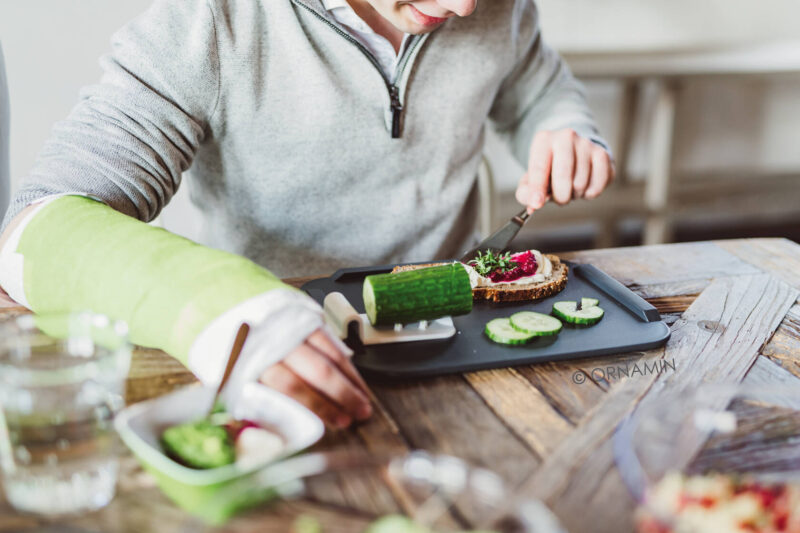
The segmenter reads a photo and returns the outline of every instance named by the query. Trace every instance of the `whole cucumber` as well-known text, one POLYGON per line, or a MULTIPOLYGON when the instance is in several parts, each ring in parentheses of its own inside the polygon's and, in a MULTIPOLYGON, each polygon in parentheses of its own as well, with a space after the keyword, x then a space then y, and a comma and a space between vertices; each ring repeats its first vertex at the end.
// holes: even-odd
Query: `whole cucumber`
POLYGON ((471 286, 468 273, 461 263, 448 264, 389 274, 370 275, 365 278, 363 286, 363 298, 367 315, 372 325, 391 325, 399 323, 403 324, 469 313, 472 309, 473 299, 471 286))

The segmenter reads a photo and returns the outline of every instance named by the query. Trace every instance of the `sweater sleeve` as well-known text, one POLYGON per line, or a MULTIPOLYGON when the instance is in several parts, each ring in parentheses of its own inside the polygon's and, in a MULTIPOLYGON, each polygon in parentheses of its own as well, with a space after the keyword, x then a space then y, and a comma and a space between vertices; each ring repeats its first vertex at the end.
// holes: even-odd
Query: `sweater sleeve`
POLYGON ((513 154, 523 166, 527 166, 530 147, 534 136, 538 131, 570 128, 608 150, 608 146, 599 133, 593 117, 585 99, 582 85, 575 79, 567 65, 559 55, 543 41, 538 21, 538 13, 532 0, 518 0, 512 23, 511 45, 517 54, 517 62, 502 84, 490 113, 490 117, 499 133, 509 141, 513 154))
POLYGON ((189 168, 199 145, 203 140, 219 96, 219 69, 214 15, 205 0, 157 0, 147 11, 118 31, 112 38, 112 52, 100 59, 103 74, 99 83, 81 90, 79 102, 66 119, 55 125, 30 174, 14 197, 4 220, 3 228, 25 207, 45 196, 76 192, 97 198, 116 210, 143 221, 153 220, 175 193, 180 183, 182 172, 189 168))

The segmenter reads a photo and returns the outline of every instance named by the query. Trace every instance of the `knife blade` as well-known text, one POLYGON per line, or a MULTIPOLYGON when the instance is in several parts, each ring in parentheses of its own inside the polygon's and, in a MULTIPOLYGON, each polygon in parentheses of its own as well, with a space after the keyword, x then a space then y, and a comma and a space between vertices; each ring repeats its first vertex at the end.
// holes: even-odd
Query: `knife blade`
POLYGON ((504 252, 509 246, 529 217, 530 215, 525 209, 510 219, 509 222, 485 239, 476 247, 465 253, 460 259, 461 262, 466 262, 476 257, 478 251, 486 251, 487 249, 495 253, 504 252))

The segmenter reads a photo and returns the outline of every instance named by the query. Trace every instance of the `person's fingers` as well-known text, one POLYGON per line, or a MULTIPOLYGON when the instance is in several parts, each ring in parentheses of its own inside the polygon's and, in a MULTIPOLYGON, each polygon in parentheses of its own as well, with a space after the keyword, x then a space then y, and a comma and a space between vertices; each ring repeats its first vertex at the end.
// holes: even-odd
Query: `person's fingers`
POLYGON ((586 198, 592 199, 598 196, 604 189, 611 179, 611 164, 609 154, 603 148, 598 146, 593 150, 592 157, 592 168, 589 186, 585 194, 586 198))
POLYGON ((562 206, 571 200, 572 196, 573 177, 575 168, 575 144, 577 137, 574 131, 570 130, 563 130, 556 133, 553 141, 552 156, 551 184, 553 200, 562 206))
POLYGON ((527 206, 530 195, 530 187, 528 184, 528 175, 529 174, 525 173, 520 180, 515 193, 515 198, 519 203, 527 206))
POLYGON ((363 379, 355 368, 349 356, 352 352, 347 346, 340 342, 339 344, 349 351, 347 354, 343 353, 341 347, 337 345, 329 333, 323 330, 318 330, 307 338, 307 342, 313 347, 330 358, 339 368, 363 393, 368 394, 368 388, 363 379))
POLYGON ((282 361, 286 366, 310 385, 336 403, 348 414, 360 420, 368 418, 372 412, 368 397, 353 383, 349 380, 329 358, 308 344, 304 343, 298 347, 282 361))
POLYGON ((594 143, 586 138, 579 138, 576 143, 575 148, 576 159, 575 164, 575 169, 573 181, 573 198, 582 198, 590 181, 592 155, 594 143))
POLYGON ((327 426, 335 428, 344 428, 352 424, 352 418, 333 402, 315 390, 286 366, 282 362, 268 367, 262 374, 260 380, 263 384, 294 399, 319 416, 327 426))
POLYGON ((527 176, 527 201, 523 202, 531 209, 535 210, 540 208, 544 205, 546 196, 548 194, 550 185, 550 176, 553 157, 552 146, 553 136, 552 132, 547 131, 543 131, 536 134, 533 141, 530 152, 527 176))

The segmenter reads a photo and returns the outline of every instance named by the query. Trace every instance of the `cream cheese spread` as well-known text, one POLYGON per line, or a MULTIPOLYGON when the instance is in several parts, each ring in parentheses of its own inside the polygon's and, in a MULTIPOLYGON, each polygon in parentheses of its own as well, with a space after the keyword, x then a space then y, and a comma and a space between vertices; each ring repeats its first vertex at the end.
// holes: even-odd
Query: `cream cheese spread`
POLYGON ((523 285, 542 282, 547 280, 552 277, 552 262, 538 250, 530 250, 536 260, 537 270, 534 275, 521 277, 511 281, 503 281, 495 282, 488 278, 480 275, 471 265, 464 264, 465 269, 467 270, 472 288, 481 287, 519 285, 523 285))

